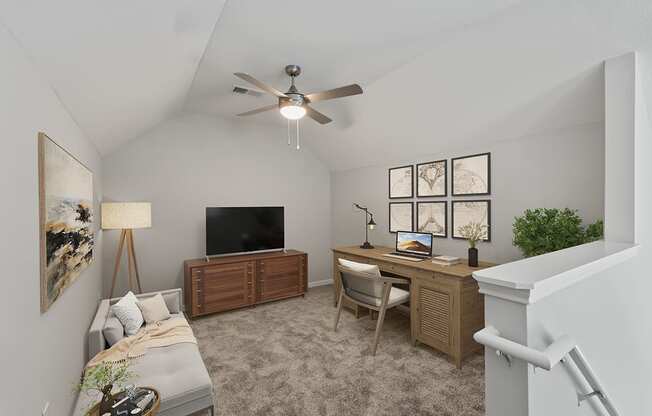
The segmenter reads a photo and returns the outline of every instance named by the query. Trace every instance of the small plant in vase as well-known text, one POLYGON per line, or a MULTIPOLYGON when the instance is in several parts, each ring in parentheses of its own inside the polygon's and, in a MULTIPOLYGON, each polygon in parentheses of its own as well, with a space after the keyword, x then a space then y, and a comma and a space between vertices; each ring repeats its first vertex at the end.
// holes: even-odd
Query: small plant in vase
POLYGON ((122 361, 118 362, 103 362, 95 366, 86 369, 82 380, 76 387, 77 390, 89 395, 94 392, 102 394, 99 409, 99 414, 111 413, 111 408, 114 404, 114 400, 111 393, 114 388, 121 390, 125 387, 127 383, 135 374, 129 370, 127 361, 122 361))
POLYGON ((487 237, 488 226, 477 222, 471 222, 458 228, 459 234, 468 241, 469 245, 468 254, 468 265, 471 267, 478 267, 478 250, 476 247, 477 242, 486 239, 487 237))

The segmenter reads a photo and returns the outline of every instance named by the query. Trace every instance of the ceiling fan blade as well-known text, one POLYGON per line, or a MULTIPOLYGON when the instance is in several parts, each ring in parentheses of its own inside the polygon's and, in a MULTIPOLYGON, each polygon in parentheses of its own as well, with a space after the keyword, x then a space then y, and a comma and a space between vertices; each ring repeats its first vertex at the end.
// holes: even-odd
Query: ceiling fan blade
POLYGON ((307 105, 303 105, 306 110, 306 115, 321 124, 327 124, 331 122, 333 120, 328 117, 309 106, 307 105))
POLYGON ((242 113, 236 115, 238 116, 247 116, 252 115, 271 110, 276 109, 278 108, 278 104, 275 104, 271 105, 252 110, 242 113))
POLYGON ((274 95, 278 97, 286 97, 286 95, 280 91, 264 83, 245 73, 236 72, 234 75, 256 86, 261 89, 274 95))
POLYGON ((307 94, 305 97, 311 102, 321 101, 333 99, 343 97, 355 95, 362 94, 363 92, 362 88, 357 84, 353 84, 345 86, 325 91, 315 93, 307 94))

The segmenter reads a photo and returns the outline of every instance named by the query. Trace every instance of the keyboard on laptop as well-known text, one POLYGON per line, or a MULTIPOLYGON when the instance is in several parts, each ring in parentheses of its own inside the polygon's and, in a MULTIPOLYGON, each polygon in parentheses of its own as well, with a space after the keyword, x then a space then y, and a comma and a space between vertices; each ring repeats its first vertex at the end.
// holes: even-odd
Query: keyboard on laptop
POLYGON ((426 257, 416 255, 397 252, 390 252, 392 253, 383 254, 383 256, 401 259, 404 260, 417 262, 418 261, 422 261, 426 259, 426 257))

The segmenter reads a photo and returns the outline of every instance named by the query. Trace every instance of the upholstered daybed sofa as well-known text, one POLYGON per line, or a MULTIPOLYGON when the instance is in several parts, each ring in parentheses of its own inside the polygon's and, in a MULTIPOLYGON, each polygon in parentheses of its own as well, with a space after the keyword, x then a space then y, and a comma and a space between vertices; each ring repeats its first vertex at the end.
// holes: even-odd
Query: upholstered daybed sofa
MULTIPOLYGON (((185 416, 204 410, 209 414, 214 414, 213 386, 196 344, 188 343, 180 343, 173 345, 149 349, 144 356, 134 360, 131 369, 137 376, 131 381, 137 386, 151 386, 159 391, 161 398, 158 416, 185 416)), ((101 300, 88 334, 88 360, 110 346, 104 334, 108 331, 115 330, 116 320, 109 308, 120 299, 119 298, 101 300)), ((171 299, 179 306, 170 310, 172 316, 183 318, 183 299, 181 289, 169 290, 138 295, 137 298, 142 299, 161 293, 167 299, 171 299)), ((74 414, 82 416, 88 407, 90 399, 82 393, 79 397, 74 414)))

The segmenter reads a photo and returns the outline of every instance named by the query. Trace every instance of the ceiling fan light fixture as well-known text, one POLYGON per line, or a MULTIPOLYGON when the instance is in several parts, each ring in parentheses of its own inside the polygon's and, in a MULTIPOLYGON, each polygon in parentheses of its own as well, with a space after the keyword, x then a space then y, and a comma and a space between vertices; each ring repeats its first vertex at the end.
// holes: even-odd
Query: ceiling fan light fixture
POLYGON ((287 105, 281 107, 280 110, 281 115, 287 119, 292 120, 296 120, 300 119, 305 116, 306 112, 305 108, 299 105, 287 105))

